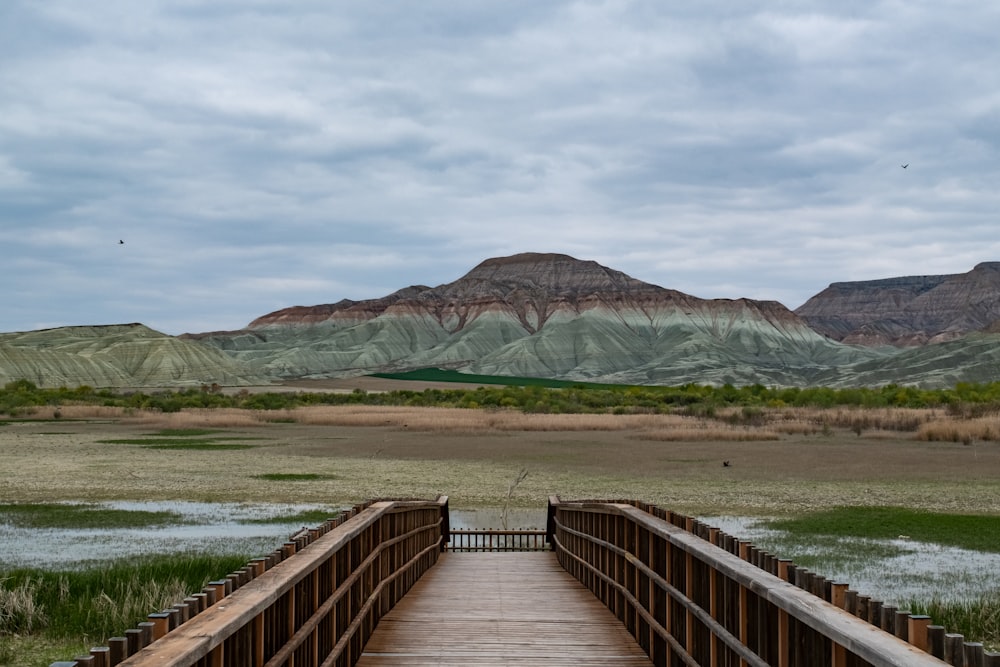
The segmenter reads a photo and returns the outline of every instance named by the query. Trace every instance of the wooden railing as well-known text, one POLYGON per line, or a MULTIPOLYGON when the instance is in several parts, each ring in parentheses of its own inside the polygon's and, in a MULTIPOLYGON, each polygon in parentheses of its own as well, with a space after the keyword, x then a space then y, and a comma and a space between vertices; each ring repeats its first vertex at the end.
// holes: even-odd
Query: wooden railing
POLYGON ((486 529, 451 529, 450 534, 450 540, 445 547, 446 551, 459 552, 499 552, 544 551, 550 549, 546 538, 548 533, 544 530, 530 530, 526 529, 514 530, 486 529))
MULTIPOLYGON (((846 585, 830 584, 830 601, 790 582, 790 562, 752 554, 749 543, 735 541, 736 554, 715 544, 722 532, 702 526, 686 517, 631 501, 587 501, 565 502, 554 496, 549 503, 548 537, 562 566, 591 590, 627 627, 656 665, 714 666, 719 665, 798 667, 832 666, 917 667, 947 664, 926 651, 929 619, 911 616, 907 619, 910 642, 876 627, 843 609, 846 585), (709 540, 694 534, 705 527, 709 540), (755 559, 768 565, 763 568, 749 561, 755 559)), ((992 665, 996 662, 967 662, 956 665, 992 665)))
POLYGON ((343 519, 335 519, 314 530, 303 530, 270 557, 253 560, 244 570, 214 583, 174 608, 150 615, 148 622, 84 656, 52 666, 94 665, 98 667, 240 667, 251 665, 271 667, 294 666, 353 666, 379 620, 409 589, 416 580, 436 562, 448 535, 448 498, 442 497, 435 501, 375 501, 356 507, 343 519))
POLYGON ((370 501, 315 529, 304 529, 269 556, 258 559, 168 609, 149 615, 148 621, 73 661, 53 663, 51 667, 112 667, 337 666, 354 665, 379 620, 437 560, 440 551, 543 550, 543 536, 563 567, 591 590, 622 621, 656 665, 780 667, 917 667, 946 664, 964 667, 1000 667, 1000 656, 930 623, 930 619, 885 605, 758 549, 698 520, 633 500, 565 501, 551 497, 546 531, 450 530, 447 496, 433 501, 370 501))

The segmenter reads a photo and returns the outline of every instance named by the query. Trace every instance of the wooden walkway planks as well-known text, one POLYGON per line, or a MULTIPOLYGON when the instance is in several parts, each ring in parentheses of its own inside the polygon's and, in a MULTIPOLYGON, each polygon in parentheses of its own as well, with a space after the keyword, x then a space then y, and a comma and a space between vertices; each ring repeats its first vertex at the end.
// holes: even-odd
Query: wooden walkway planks
POLYGON ((361 667, 390 667, 420 665, 483 665, 544 664, 548 667, 612 665, 626 667, 652 664, 637 643, 605 606, 560 566, 552 552, 523 552, 519 553, 445 553, 380 622, 357 665, 361 667))

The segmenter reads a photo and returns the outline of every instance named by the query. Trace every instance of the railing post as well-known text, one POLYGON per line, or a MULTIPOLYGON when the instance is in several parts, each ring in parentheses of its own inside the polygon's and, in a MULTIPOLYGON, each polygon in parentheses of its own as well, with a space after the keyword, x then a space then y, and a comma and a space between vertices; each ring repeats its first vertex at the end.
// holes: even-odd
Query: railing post
POLYGON ((929 652, 928 641, 928 630, 931 620, 929 616, 923 615, 911 615, 908 619, 908 639, 909 643, 922 650, 929 652))
POLYGON ((441 528, 441 543, 440 547, 441 551, 446 551, 446 545, 450 542, 451 538, 450 519, 449 500, 448 496, 439 496, 438 501, 440 506, 441 528))
POLYGON ((252 650, 254 658, 254 666, 264 665, 264 646, 265 624, 264 613, 257 614, 253 621, 253 634, 252 636, 253 646, 252 650))
POLYGON ((546 540, 552 550, 556 550, 556 513, 559 500, 559 496, 554 495, 549 497, 547 507, 546 536, 546 540))

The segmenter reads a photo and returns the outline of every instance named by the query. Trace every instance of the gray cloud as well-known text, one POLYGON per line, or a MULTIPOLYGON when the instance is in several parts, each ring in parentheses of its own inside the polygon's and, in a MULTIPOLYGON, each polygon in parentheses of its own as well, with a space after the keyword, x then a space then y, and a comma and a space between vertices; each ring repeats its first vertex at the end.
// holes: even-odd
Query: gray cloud
POLYGON ((0 8, 0 258, 9 269, 0 332, 68 324, 140 321, 170 333, 235 328, 277 307, 380 296, 409 284, 450 282, 487 257, 526 251, 555 251, 595 260, 644 280, 701 296, 776 299, 793 308, 832 281, 966 271, 980 261, 1000 258, 995 230, 1000 139, 1000 56, 995 47, 1000 9, 966 0, 944 6, 928 2, 700 3, 679 8, 658 2, 355 3, 187 0, 29 3, 12 0, 0 8))

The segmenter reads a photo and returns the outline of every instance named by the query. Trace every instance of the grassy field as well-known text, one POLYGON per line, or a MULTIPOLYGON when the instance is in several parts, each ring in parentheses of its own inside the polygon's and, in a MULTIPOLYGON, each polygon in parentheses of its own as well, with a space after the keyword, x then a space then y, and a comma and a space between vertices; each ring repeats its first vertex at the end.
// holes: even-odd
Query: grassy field
MULTIPOLYGON (((925 514, 976 515, 972 530, 1000 515, 1000 445, 992 441, 937 440, 926 433, 954 418, 924 410, 739 411, 707 417, 673 414, 602 414, 544 415, 498 410, 356 406, 319 406, 289 410, 254 411, 221 409, 165 413, 94 406, 62 406, 58 420, 44 407, 0 424, 0 503, 25 520, 75 521, 42 506, 43 518, 30 519, 30 504, 60 501, 153 500, 350 504, 370 498, 450 496, 453 509, 503 506, 513 481, 526 470, 510 501, 516 506, 542 509, 551 493, 572 498, 638 498, 690 515, 741 515, 794 519, 813 512, 829 512, 820 525, 852 507, 894 507, 913 512, 893 515, 913 534, 926 528, 925 514)), ((0 664, 47 665, 66 644, 46 648, 47 636, 28 633, 16 639, 0 637, 0 664), (31 663, 19 657, 27 652, 45 656, 31 663)))
POLYGON ((806 414, 747 425, 675 415, 536 415, 499 411, 360 406, 322 406, 283 411, 202 410, 167 414, 68 406, 59 420, 10 420, 0 428, 0 503, 129 499, 351 503, 375 497, 451 497, 453 507, 497 506, 504 503, 510 481, 524 468, 529 473, 512 500, 518 506, 543 508, 547 497, 634 497, 689 514, 791 515, 837 506, 888 505, 939 512, 1000 515, 1000 444, 923 440, 919 430, 900 431, 876 426, 856 430, 847 417, 828 416, 820 427, 806 414))

